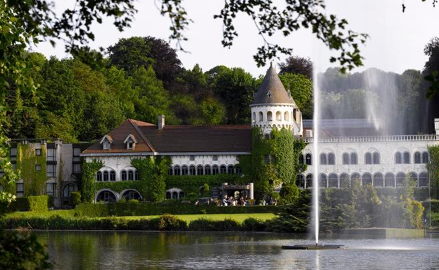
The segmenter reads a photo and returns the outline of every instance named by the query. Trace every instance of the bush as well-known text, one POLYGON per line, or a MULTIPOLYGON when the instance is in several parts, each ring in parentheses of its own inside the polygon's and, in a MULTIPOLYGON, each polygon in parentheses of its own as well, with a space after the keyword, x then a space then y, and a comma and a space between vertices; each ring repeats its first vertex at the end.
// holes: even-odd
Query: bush
POLYGON ((239 231, 242 229, 240 225, 235 221, 230 219, 226 219, 222 221, 215 221, 202 218, 190 222, 189 226, 189 230, 194 231, 239 231))
POLYGON ((266 223, 263 221, 253 218, 248 218, 243 221, 242 226, 243 230, 248 231, 265 231, 267 228, 266 223))
POLYGON ((71 192, 71 197, 72 205, 75 206, 81 203, 81 193, 79 192, 71 192))
POLYGON ((45 195, 42 195, 38 196, 30 196, 22 198, 18 198, 13 202, 11 204, 10 209, 13 211, 28 211, 43 212, 48 211, 49 203, 49 196, 45 195))
POLYGON ((149 221, 150 225, 150 229, 154 230, 167 231, 180 231, 185 230, 187 229, 187 225, 185 221, 180 220, 174 216, 170 215, 164 215, 160 217, 152 219, 149 221))
POLYGON ((30 209, 29 202, 28 198, 24 197, 25 198, 16 198, 16 200, 11 203, 10 207, 11 211, 29 211, 30 209))

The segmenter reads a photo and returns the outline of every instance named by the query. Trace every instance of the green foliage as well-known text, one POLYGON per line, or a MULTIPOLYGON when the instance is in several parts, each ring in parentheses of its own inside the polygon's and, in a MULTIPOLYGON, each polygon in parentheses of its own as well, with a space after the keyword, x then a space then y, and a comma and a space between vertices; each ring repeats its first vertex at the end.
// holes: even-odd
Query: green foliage
POLYGON ((285 87, 290 93, 302 113, 303 118, 308 119, 312 119, 313 115, 313 107, 312 103, 313 99, 313 85, 311 79, 306 77, 305 75, 299 74, 288 73, 284 73, 279 76, 282 82, 285 87))
POLYGON ((30 209, 29 201, 27 197, 22 197, 20 198, 16 198, 10 205, 10 210, 13 211, 29 211, 30 209))
POLYGON ((144 199, 148 201, 155 202, 160 202, 165 199, 166 179, 168 173, 168 169, 170 165, 170 160, 166 157, 149 157, 141 159, 133 159, 131 162, 132 166, 136 168, 139 174, 140 183, 142 183, 142 188, 140 189, 144 194, 144 199))
POLYGON ((93 202, 95 197, 96 189, 96 174, 99 169, 102 168, 103 164, 102 162, 97 160, 93 160, 92 162, 85 162, 82 164, 81 187, 81 193, 82 201, 85 202, 93 202))
POLYGON ((81 203, 81 193, 79 192, 71 192, 71 197, 72 205, 75 206, 81 203))
POLYGON ((13 211, 27 211, 40 212, 44 212, 48 211, 49 203, 49 196, 45 195, 42 195, 38 196, 29 196, 21 198, 18 198, 11 204, 10 209, 13 211))
POLYGON ((439 199, 439 146, 429 146, 428 148, 430 160, 430 163, 427 164, 428 173, 430 178, 431 192, 432 199, 439 199))
POLYGON ((203 187, 206 183, 210 188, 219 186, 223 183, 228 183, 243 184, 247 182, 238 175, 220 174, 215 175, 202 175, 192 176, 188 175, 184 176, 167 176, 166 183, 166 189, 176 187, 182 189, 186 196, 192 193, 198 195, 201 187, 203 187))
POLYGON ((230 219, 226 219, 222 221, 214 221, 206 219, 200 218, 202 219, 195 220, 190 222, 189 226, 189 230, 192 231, 237 231, 241 230, 241 226, 235 221, 230 219))
POLYGON ((34 234, 28 232, 4 231, 0 231, 0 269, 15 269, 19 270, 30 269, 48 269, 52 267, 47 254, 43 245, 40 244, 34 234))
POLYGON ((306 144, 300 139, 294 137, 290 130, 283 129, 279 130, 275 129, 270 133, 270 138, 264 138, 260 129, 256 127, 252 129, 252 155, 239 157, 240 165, 246 178, 247 182, 254 182, 255 186, 255 197, 260 200, 274 195, 274 187, 280 185, 286 185, 282 193, 286 196, 293 196, 281 198, 284 202, 291 202, 298 194, 295 182, 296 175, 305 170, 305 165, 299 164, 299 155, 306 144))
POLYGON ((17 168, 20 172, 20 178, 24 181, 24 186, 25 196, 34 195, 39 195, 44 194, 45 183, 47 179, 46 166, 46 153, 47 149, 46 145, 42 144, 41 147, 41 155, 37 156, 35 153, 35 148, 30 144, 18 144, 17 151, 17 168), (40 166, 40 171, 36 170, 36 166, 40 166))
POLYGON ((244 220, 242 224, 242 227, 244 231, 264 231, 267 229, 266 222, 262 221, 258 219, 252 218, 248 218, 244 220))
POLYGON ((150 224, 150 228, 155 229, 153 230, 168 231, 180 231, 185 230, 187 229, 187 225, 185 221, 180 220, 173 216, 169 215, 163 215, 158 218, 151 219, 149 222, 150 224))

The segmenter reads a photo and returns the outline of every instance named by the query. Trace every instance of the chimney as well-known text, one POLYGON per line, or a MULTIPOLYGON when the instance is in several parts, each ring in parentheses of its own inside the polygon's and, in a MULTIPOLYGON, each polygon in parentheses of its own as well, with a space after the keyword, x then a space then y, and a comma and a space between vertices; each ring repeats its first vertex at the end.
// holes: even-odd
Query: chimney
POLYGON ((163 129, 165 125, 165 116, 163 115, 159 115, 158 118, 158 125, 157 125, 159 130, 163 129))
POLYGON ((435 118, 434 120, 434 124, 435 130, 436 135, 439 135, 439 118, 435 118))

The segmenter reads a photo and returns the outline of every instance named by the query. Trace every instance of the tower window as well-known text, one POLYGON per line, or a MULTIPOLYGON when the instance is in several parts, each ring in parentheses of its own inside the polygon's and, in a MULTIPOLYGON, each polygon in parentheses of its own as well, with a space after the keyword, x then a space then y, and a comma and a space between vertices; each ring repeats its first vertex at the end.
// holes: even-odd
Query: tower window
POLYGON ((264 120, 263 113, 261 112, 259 112, 259 122, 262 122, 264 120))
POLYGON ((272 121, 272 112, 270 111, 268 112, 267 113, 267 121, 272 121))

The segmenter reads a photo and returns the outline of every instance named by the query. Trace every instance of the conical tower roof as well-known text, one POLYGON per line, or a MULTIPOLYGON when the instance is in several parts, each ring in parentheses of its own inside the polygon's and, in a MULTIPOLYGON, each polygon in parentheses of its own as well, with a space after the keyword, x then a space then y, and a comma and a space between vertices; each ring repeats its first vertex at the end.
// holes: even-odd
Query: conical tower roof
POLYGON ((292 104, 296 104, 292 98, 286 90, 281 81, 275 69, 271 63, 271 65, 267 72, 261 85, 258 90, 254 96, 254 100, 252 104, 271 104, 275 103, 292 104))

